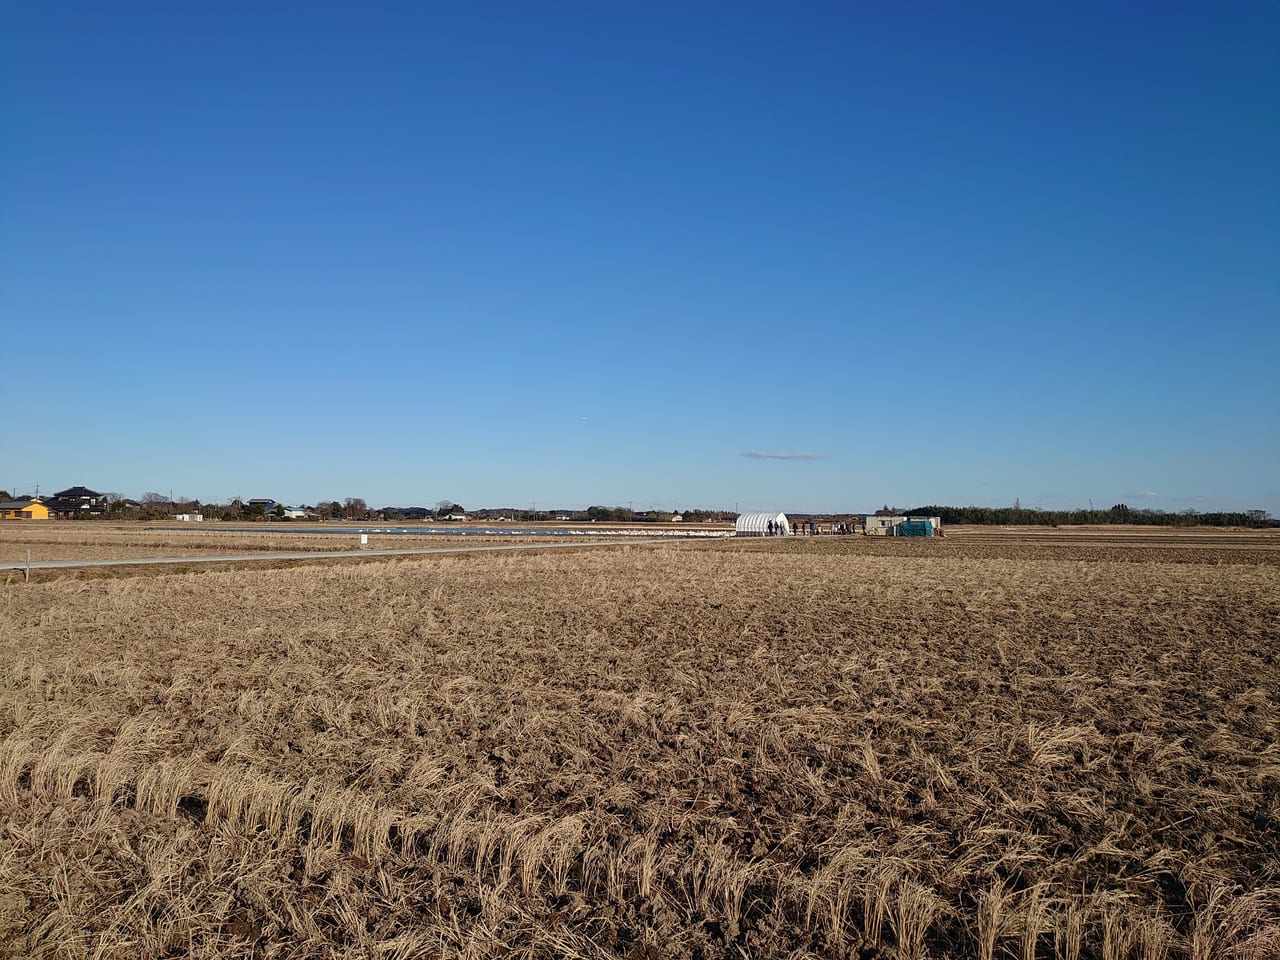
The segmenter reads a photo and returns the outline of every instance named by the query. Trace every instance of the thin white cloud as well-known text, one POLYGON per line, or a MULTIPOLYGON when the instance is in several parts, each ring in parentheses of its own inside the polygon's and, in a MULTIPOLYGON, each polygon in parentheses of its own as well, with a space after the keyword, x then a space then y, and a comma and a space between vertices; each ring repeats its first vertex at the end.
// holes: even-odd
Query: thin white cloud
POLYGON ((748 451, 742 453, 741 456, 753 459, 792 460, 825 460, 828 456, 818 453, 792 453, 761 451, 748 451))
POLYGON ((1147 490, 1128 493, 1124 495, 1129 498, 1144 499, 1151 499, 1156 498, 1160 495, 1156 492, 1147 490))

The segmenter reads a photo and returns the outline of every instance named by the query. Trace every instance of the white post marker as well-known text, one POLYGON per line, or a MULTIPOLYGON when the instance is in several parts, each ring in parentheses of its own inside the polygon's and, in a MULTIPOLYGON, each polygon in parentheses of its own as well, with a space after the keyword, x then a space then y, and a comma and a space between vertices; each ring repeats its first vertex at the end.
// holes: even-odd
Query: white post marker
POLYGON ((368 542, 368 534, 361 534, 361 546, 367 546, 368 542))

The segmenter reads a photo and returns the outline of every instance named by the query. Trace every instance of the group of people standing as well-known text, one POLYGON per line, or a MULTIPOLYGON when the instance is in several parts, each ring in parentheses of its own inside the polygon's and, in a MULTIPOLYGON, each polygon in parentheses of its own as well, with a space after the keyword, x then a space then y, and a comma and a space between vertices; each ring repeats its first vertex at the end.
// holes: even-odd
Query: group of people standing
POLYGON ((862 527, 852 521, 842 522, 836 522, 821 525, 816 521, 812 520, 806 521, 790 520, 788 529, 788 523, 781 520, 769 519, 765 527, 766 535, 770 537, 787 535, 788 531, 792 535, 805 535, 809 536, 826 535, 851 535, 863 532, 862 527))
POLYGON ((859 528, 852 522, 841 522, 829 524, 827 530, 820 529, 818 524, 814 521, 791 521, 792 534, 797 535, 807 535, 812 536, 821 534, 850 535, 860 532, 859 528))

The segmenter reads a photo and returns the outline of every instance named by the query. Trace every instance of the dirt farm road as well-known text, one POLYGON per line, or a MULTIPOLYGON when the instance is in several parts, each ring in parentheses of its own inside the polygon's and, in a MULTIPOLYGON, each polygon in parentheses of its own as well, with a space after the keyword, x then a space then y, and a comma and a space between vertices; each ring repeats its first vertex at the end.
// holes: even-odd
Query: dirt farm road
POLYGON ((51 569, 67 568, 205 563, 226 563, 384 557, 404 557, 428 555, 527 550, 582 549, 664 543, 672 542, 671 538, 647 539, 562 543, 525 543, 498 545, 450 546, 407 549, 363 549, 336 551, 292 551, 186 556, 54 560, 10 561, 0 562, 0 570, 51 569))

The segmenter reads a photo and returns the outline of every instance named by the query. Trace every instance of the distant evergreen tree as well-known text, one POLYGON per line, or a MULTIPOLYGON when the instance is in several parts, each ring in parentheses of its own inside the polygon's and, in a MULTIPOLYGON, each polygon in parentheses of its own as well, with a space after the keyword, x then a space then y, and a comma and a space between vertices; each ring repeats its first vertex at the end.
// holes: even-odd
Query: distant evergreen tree
POLYGON ((1022 523, 1047 526, 1121 523, 1154 526, 1205 526, 1280 527, 1280 521, 1248 512, 1229 512, 1199 513, 1193 510, 1176 513, 1150 509, 1135 510, 1120 502, 1107 510, 1084 509, 1045 511, 971 506, 963 507, 931 505, 914 508, 905 513, 939 517, 944 524, 996 525, 1022 523))

